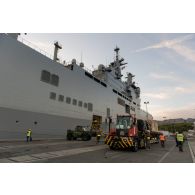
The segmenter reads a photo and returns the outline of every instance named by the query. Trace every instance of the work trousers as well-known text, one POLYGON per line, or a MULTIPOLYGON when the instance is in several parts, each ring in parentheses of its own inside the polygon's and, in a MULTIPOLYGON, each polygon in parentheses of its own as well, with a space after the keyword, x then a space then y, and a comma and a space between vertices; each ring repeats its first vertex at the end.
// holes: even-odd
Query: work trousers
POLYGON ((175 139, 176 143, 176 147, 178 147, 178 143, 177 138, 175 139))
POLYGON ((161 144, 161 147, 165 147, 165 140, 160 140, 161 144))
POLYGON ((178 141, 179 152, 180 151, 184 152, 183 151, 183 141, 178 141))
POLYGON ((149 141, 147 138, 146 145, 147 149, 150 149, 151 147, 150 139, 149 141))
POLYGON ((26 141, 29 142, 27 141, 32 141, 32 137, 30 136, 26 136, 26 141))

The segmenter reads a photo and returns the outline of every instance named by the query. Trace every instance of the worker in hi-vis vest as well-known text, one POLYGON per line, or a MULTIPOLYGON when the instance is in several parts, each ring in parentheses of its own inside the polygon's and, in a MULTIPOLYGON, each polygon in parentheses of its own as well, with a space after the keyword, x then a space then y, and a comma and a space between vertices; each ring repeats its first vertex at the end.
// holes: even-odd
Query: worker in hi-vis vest
POLYGON ((183 148, 184 136, 180 131, 177 135, 177 139, 179 150, 179 151, 183 152, 183 148))
POLYGON ((146 147, 147 149, 151 149, 151 143, 150 142, 151 138, 149 130, 146 134, 146 147))
POLYGON ((102 132, 100 128, 96 133, 96 143, 97 145, 100 141, 101 136, 102 132))
POLYGON ((26 135, 26 139, 27 143, 28 141, 32 141, 32 130, 30 129, 28 129, 26 135))
POLYGON ((165 141, 166 139, 164 134, 162 134, 164 133, 160 134, 159 139, 160 139, 161 147, 165 147, 165 141))

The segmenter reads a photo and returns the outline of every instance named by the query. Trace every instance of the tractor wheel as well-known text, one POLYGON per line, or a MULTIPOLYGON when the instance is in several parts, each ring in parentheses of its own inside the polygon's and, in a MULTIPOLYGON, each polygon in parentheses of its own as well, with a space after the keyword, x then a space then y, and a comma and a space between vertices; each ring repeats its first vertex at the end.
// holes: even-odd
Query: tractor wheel
POLYGON ((67 134, 67 140, 72 140, 73 138, 71 134, 67 134))
POLYGON ((116 150, 116 145, 114 144, 110 146, 109 145, 110 150, 116 150))
POLYGON ((110 150, 114 150, 114 147, 113 146, 109 146, 110 150))
POLYGON ((88 141, 91 140, 91 135, 88 135, 88 141))
POLYGON ((89 136, 87 134, 83 134, 82 137, 83 142, 84 141, 88 141, 89 140, 89 136))

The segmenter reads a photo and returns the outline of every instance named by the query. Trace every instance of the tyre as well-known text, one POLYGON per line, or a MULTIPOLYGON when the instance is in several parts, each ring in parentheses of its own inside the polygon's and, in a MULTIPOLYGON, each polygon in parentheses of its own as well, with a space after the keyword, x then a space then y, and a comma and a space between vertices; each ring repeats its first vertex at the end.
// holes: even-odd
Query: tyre
POLYGON ((115 150, 115 147, 111 146, 109 146, 110 150, 115 150))
POLYGON ((87 134, 83 134, 82 136, 82 140, 85 141, 89 141, 90 140, 90 136, 87 134))
POLYGON ((67 134, 67 140, 72 140, 73 138, 71 134, 67 134))
POLYGON ((138 141, 136 139, 134 142, 134 146, 132 148, 133 152, 137 152, 138 150, 138 141))
POLYGON ((88 137, 88 141, 91 140, 91 136, 89 134, 88 137))

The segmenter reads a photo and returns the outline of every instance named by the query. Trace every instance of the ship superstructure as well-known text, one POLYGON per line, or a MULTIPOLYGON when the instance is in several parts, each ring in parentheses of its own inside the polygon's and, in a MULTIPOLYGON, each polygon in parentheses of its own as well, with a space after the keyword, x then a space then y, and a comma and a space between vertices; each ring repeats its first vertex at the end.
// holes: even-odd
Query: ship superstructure
POLYGON ((23 139, 27 128, 32 128, 34 137, 41 138, 61 138, 65 136, 67 129, 72 129, 78 125, 90 126, 92 121, 98 118, 101 120, 103 130, 108 132, 108 119, 112 118, 112 125, 114 125, 117 115, 131 114, 137 118, 147 120, 152 120, 152 116, 141 109, 140 104, 140 88, 136 86, 133 80, 134 75, 131 73, 127 73, 126 81, 122 81, 122 70, 127 64, 124 59, 120 57, 118 47, 115 48, 115 59, 107 66, 99 65, 97 70, 92 72, 87 71, 83 63, 78 64, 74 58, 70 64, 60 63, 58 59, 58 50, 62 48, 58 42, 55 42, 54 56, 52 59, 17 40, 18 34, 11 35, 7 34, 0 34, 0 87, 1 91, 0 100, 0 139, 23 139))

